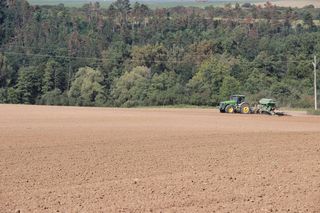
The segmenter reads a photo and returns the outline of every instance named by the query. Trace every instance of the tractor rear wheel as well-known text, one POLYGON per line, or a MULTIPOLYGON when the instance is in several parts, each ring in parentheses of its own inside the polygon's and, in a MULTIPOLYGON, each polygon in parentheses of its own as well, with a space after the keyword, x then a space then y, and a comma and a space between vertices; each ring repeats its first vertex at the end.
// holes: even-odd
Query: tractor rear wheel
POLYGON ((243 103, 240 108, 240 112, 243 114, 249 114, 250 112, 250 107, 248 103, 243 103))
POLYGON ((234 106, 230 105, 229 105, 225 108, 225 112, 230 113, 234 113, 235 109, 234 106))

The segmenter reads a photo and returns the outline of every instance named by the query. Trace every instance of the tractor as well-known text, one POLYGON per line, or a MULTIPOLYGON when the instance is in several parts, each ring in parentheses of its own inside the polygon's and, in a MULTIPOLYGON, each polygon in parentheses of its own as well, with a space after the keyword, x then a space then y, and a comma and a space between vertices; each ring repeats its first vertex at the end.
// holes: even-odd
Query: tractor
POLYGON ((245 96, 243 95, 232 95, 228 101, 226 101, 220 102, 219 108, 220 112, 225 113, 235 113, 250 114, 251 112, 250 106, 245 100, 245 96))

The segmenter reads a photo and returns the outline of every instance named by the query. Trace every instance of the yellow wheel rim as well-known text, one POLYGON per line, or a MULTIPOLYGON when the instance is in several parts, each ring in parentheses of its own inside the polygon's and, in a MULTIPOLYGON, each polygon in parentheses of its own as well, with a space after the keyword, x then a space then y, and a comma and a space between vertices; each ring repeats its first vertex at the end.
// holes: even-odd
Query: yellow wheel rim
POLYGON ((228 113, 233 113, 233 108, 231 106, 228 110, 228 113))
POLYGON ((244 107, 243 109, 243 113, 249 113, 249 107, 244 107))

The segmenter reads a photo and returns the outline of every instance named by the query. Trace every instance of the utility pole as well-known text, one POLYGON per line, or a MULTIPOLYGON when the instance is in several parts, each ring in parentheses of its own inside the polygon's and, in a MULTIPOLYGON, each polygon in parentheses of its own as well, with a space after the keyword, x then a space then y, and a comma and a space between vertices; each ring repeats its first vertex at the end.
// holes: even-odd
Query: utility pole
POLYGON ((315 54, 314 59, 313 65, 314 67, 314 95, 315 107, 314 105, 316 111, 317 109, 317 58, 315 54))

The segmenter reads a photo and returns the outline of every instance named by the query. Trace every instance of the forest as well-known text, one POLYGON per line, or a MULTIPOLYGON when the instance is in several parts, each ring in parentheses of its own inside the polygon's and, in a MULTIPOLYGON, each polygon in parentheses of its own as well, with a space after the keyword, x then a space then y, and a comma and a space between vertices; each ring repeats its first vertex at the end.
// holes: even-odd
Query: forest
POLYGON ((99 3, 89 3, 80 8, 66 7, 62 4, 54 6, 34 6, 23 0, 0 0, 0 103, 59 105, 127 107, 144 106, 183 105, 214 106, 232 94, 245 94, 252 103, 263 97, 275 98, 282 106, 305 108, 311 107, 313 103, 313 67, 312 63, 314 55, 320 56, 320 9, 310 5, 303 8, 290 8, 278 7, 267 2, 264 6, 258 6, 248 3, 215 7, 211 6, 203 8, 177 6, 179 7, 151 9, 142 3, 134 3, 127 0, 117 0, 107 8, 102 8, 99 3))

